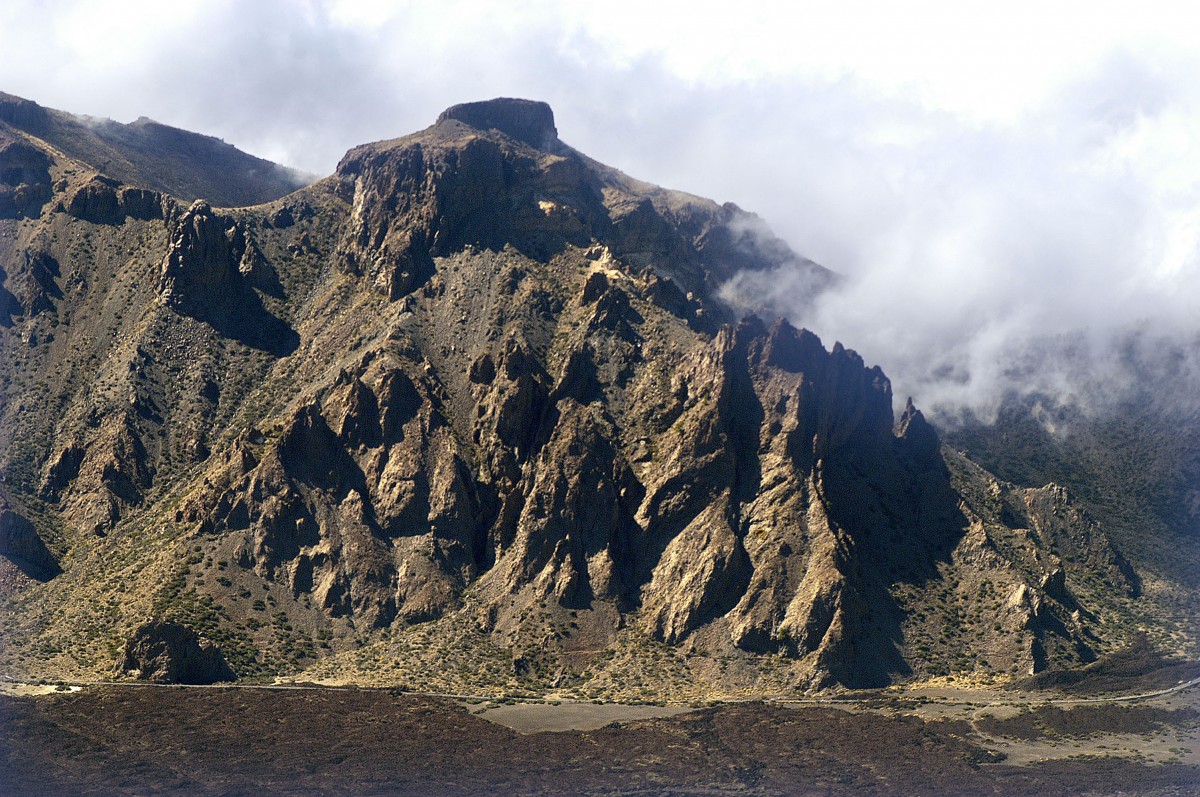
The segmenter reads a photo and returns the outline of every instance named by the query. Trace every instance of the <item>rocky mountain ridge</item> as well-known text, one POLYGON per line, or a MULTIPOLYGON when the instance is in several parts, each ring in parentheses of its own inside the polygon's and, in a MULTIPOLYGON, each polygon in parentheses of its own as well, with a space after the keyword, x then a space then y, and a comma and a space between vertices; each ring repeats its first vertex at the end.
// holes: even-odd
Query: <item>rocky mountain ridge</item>
POLYGON ((1061 488, 1024 489, 998 480, 947 447, 911 403, 897 420, 887 377, 851 351, 784 323, 739 318, 718 297, 719 286, 740 270, 794 264, 820 285, 834 276, 791 252, 743 210, 636 182, 561 143, 548 105, 500 99, 451 108, 427 131, 350 150, 331 177, 259 207, 218 211, 98 174, 25 132, 0 128, 16 148, 9 170, 44 167, 50 179, 0 225, 5 298, 0 466, 11 513, 24 519, 62 572, 40 579, 6 569, 0 666, 25 672, 110 672, 127 636, 148 619, 183 623, 216 643, 239 676, 297 673, 327 680, 679 699, 836 686, 865 686, 958 672, 996 678, 1091 660, 1135 633, 1141 582, 1101 529, 1061 488))
MULTIPOLYGON (((252 205, 276 199, 311 182, 307 175, 240 151, 221 140, 165 125, 143 116, 129 124, 77 115, 44 107, 30 100, 0 92, 0 120, 10 131, 23 133, 37 138, 61 154, 85 164, 114 179, 169 194, 186 203, 201 198, 220 206, 252 205)), ((5 212, 0 198, 0 213, 5 212)))

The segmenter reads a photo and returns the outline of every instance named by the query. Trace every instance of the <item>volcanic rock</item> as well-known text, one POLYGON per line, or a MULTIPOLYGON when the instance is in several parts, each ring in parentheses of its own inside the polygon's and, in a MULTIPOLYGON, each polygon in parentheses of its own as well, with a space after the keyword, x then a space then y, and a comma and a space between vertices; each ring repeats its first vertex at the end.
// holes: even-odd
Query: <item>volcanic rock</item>
POLYGON ((281 197, 311 182, 307 176, 240 151, 221 140, 160 124, 143 117, 129 124, 77 115, 43 107, 34 102, 0 92, 0 141, 5 137, 3 126, 38 139, 61 156, 73 160, 88 171, 97 171, 114 181, 170 195, 187 205, 198 197, 225 207, 267 202, 281 197))
POLYGON ((49 170, 50 160, 41 150, 0 130, 0 218, 14 218, 22 216, 35 216, 39 214, 43 205, 52 195, 49 170))
POLYGON ((553 111, 547 103, 521 99, 500 98, 492 100, 455 105, 444 111, 437 119, 437 125, 452 119, 481 130, 495 130, 538 149, 550 149, 557 141, 557 131, 555 127, 553 111))
MULTIPOLYGON (((136 605, 187 607, 251 650, 263 674, 285 667, 362 667, 383 678, 507 679, 570 688, 655 667, 618 664, 668 650, 684 681, 709 689, 863 687, 981 667, 999 676, 1089 660, 1122 640, 1123 627, 1106 619, 1138 594, 1137 578, 1100 527, 1066 491, 1006 484, 947 447, 911 401, 896 418, 889 379, 852 350, 781 320, 766 323, 724 301, 721 286, 745 270, 804 269, 818 288, 833 276, 799 257, 743 210, 637 182, 564 145, 545 104, 502 99, 451 108, 427 131, 351 149, 331 177, 270 205, 229 210, 177 201, 74 165, 44 226, 8 221, 0 255, 14 320, 0 331, 2 354, 24 378, 0 381, 0 468, 22 494, 39 495, 78 562, 28 604, 55 639, 92 631, 55 607, 119 582, 136 605), (466 657, 453 667, 420 663, 466 657)), ((176 626, 146 626, 132 640, 122 671, 175 679, 201 647, 176 626)))
POLYGON ((236 680, 236 676, 216 646, 200 637, 187 626, 175 622, 151 621, 138 627, 127 641, 122 658, 116 668, 116 676, 174 684, 203 685, 236 680))
POLYGON ((37 130, 45 123, 47 115, 46 110, 35 102, 2 92, 0 92, 0 121, 20 128, 37 130))
POLYGON ((182 306, 201 306, 223 300, 240 288, 241 273, 239 266, 247 251, 246 238, 239 227, 230 220, 214 213, 206 202, 198 200, 173 222, 170 247, 163 261, 159 287, 167 301, 182 306))

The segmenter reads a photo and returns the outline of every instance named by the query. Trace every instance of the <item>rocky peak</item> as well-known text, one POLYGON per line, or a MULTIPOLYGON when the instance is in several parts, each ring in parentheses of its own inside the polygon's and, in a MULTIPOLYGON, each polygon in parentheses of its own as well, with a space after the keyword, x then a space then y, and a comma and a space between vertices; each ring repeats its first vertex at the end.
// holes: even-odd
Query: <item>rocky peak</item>
MULTIPOLYGON (((37 215, 51 194, 50 179, 50 160, 45 153, 28 143, 0 131, 0 218, 12 218, 24 215, 37 215)), ((3 101, 0 97, 0 121, 3 117, 3 101)))
POLYGON ((924 417, 921 411, 915 408, 911 397, 908 397, 904 410, 896 426, 896 436, 907 444, 910 455, 916 463, 924 467, 936 467, 940 464, 939 455, 940 441, 936 432, 924 417))
POLYGON ((187 210, 179 212, 174 208, 168 208, 170 236, 170 245, 162 263, 160 286, 163 296, 174 306, 180 307, 192 303, 215 303, 238 292, 244 277, 252 276, 259 259, 257 250, 234 219, 217 214, 206 201, 197 200, 187 210))
POLYGON ((237 676, 229 666, 221 652, 213 643, 201 638, 190 628, 179 623, 154 620, 140 625, 126 643, 124 654, 116 669, 115 675, 160 683, 203 685, 236 680, 237 676))
POLYGON ((45 123, 47 117, 46 110, 35 102, 0 91, 0 121, 24 129, 38 128, 45 123))
POLYGON ((498 98, 490 100, 454 105, 440 114, 437 120, 437 125, 452 119, 482 130, 495 130, 538 149, 549 149, 558 141, 552 108, 544 102, 509 98, 498 98))

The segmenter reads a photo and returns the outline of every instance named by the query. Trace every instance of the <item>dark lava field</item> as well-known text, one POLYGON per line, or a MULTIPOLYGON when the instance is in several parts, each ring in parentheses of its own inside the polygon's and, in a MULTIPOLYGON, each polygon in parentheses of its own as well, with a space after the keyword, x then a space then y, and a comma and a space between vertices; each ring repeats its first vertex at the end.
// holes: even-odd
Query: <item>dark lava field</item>
MULTIPOLYGON (((800 707, 751 703, 702 708, 672 717, 613 724, 597 730, 522 734, 480 718, 455 701, 374 690, 130 687, 98 687, 37 697, 0 697, 0 787, 5 795, 255 795, 540 795, 544 794, 665 795, 1194 795, 1200 768, 1183 760, 1151 762, 1136 756, 1088 755, 1016 765, 1006 761, 972 722, 826 707, 800 707)), ((1032 711, 1014 720, 984 722, 986 731, 1011 736, 1029 724, 1066 739, 1093 737, 1111 723, 1113 732, 1149 734, 1173 725, 1196 730, 1196 711, 1107 707, 1103 711, 1073 709, 1092 726, 1054 724, 1032 711)))

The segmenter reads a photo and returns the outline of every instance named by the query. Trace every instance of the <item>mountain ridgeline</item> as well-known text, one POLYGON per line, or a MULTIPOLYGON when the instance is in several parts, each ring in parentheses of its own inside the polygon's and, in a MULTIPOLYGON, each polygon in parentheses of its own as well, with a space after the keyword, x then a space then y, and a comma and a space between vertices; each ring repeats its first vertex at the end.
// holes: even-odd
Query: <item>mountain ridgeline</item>
POLYGON ((1129 640, 1148 611, 1139 576, 1064 488, 1004 483, 945 445, 911 402, 897 419, 888 378, 852 351, 782 322, 736 317, 717 293, 737 271, 795 265, 823 286, 834 275, 795 254, 744 210, 638 182, 564 145, 546 104, 504 99, 452 107, 424 132, 351 149, 330 177, 257 206, 219 211, 201 190, 180 200, 148 170, 104 171, 7 115, 0 126, 0 262, 3 284, 0 462, 4 477, 1 668, 29 675, 141 672, 122 645, 148 621, 183 625, 217 647, 238 677, 277 675, 433 689, 668 699, 864 686, 956 673, 995 679, 1088 662, 1129 640))
MULTIPOLYGON (((200 196, 219 206, 250 205, 272 200, 299 188, 310 181, 301 173, 240 151, 219 139, 164 125, 144 117, 128 124, 76 115, 40 106, 35 102, 0 92, 0 121, 13 131, 34 137, 72 159, 91 166, 107 176, 126 183, 149 186, 189 203, 200 196)), ((4 206, 0 198, 0 214, 4 206)))

